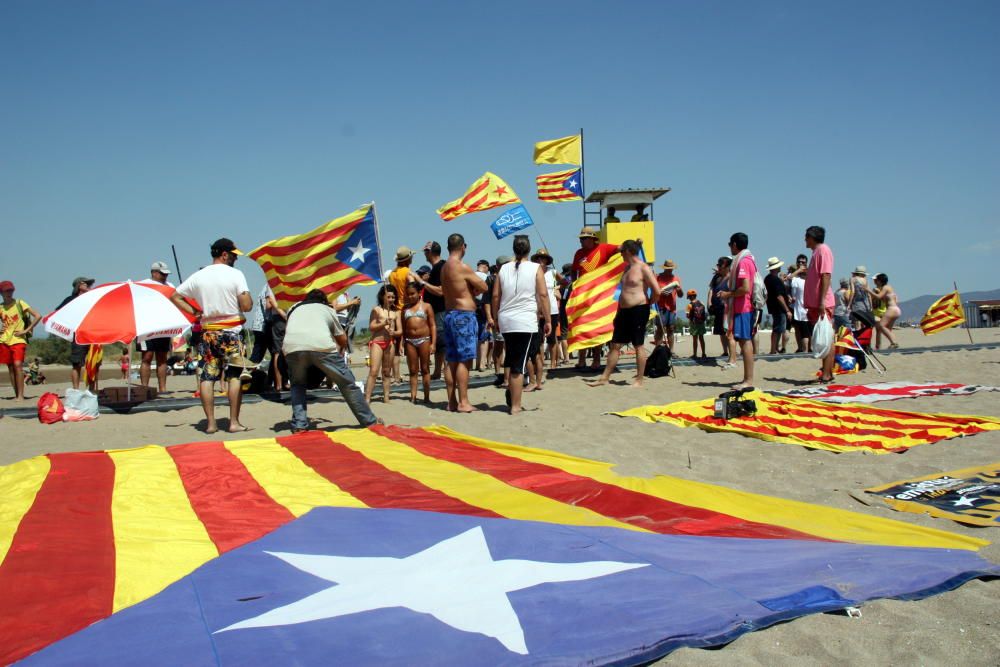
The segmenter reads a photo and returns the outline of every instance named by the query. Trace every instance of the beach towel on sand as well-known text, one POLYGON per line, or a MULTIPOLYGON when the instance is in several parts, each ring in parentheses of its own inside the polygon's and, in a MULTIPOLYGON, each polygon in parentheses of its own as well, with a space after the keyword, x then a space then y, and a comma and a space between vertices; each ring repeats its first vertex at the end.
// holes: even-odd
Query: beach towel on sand
POLYGON ((1000 419, 990 417, 912 412, 876 408, 864 405, 842 405, 801 398, 777 396, 755 390, 742 397, 756 401, 757 414, 725 420, 714 418, 714 398, 698 401, 682 401, 660 406, 650 405, 610 414, 626 417, 635 417, 648 422, 665 422, 680 426, 693 426, 709 431, 732 432, 764 440, 838 452, 861 451, 878 454, 901 452, 911 447, 986 431, 1000 430, 1000 419))
POLYGON ((1000 387, 977 385, 965 385, 957 383, 926 382, 920 383, 904 381, 855 385, 840 385, 834 384, 821 387, 803 387, 784 390, 769 390, 768 393, 779 396, 802 398, 834 403, 868 403, 929 396, 965 396, 984 391, 993 392, 1000 392, 1000 387))
POLYGON ((681 646, 710 646, 780 621, 885 597, 916 599, 1000 570, 974 553, 983 540, 881 518, 669 477, 632 478, 616 475, 607 463, 466 436, 443 428, 374 427, 333 433, 309 432, 286 437, 47 455, 0 468, 0 487, 6 492, 0 530, 0 664, 26 658, 24 665, 133 664, 149 665, 352 664, 643 663, 681 646))

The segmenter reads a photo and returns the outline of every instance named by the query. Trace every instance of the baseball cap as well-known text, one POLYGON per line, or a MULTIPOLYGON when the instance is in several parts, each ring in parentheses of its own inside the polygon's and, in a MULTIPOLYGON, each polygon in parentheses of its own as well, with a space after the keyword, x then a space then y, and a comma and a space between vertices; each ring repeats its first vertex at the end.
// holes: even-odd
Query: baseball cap
POLYGON ((477 266, 482 265, 490 266, 488 260, 485 259, 481 259, 477 261, 477 266))
POLYGON ((229 252, 238 255, 244 254, 239 250, 231 239, 223 237, 218 239, 212 244, 211 249, 212 255, 215 256, 219 255, 223 252, 229 252))
POLYGON ((500 267, 501 266, 514 260, 513 256, 507 255, 501 255, 496 258, 496 266, 500 267))
POLYGON ((419 274, 428 274, 431 272, 431 268, 427 265, 422 265, 417 269, 416 273, 419 274))
POLYGON ((150 271, 158 271, 166 275, 171 273, 169 268, 166 262, 158 261, 151 264, 150 271))
POLYGON ((74 289, 80 284, 85 283, 89 286, 92 286, 96 280, 93 278, 79 276, 73 280, 72 285, 74 289))
POLYGON ((9 291, 7 290, 14 291, 15 287, 12 282, 8 280, 3 280, 5 281, 0 281, 0 291, 9 291))

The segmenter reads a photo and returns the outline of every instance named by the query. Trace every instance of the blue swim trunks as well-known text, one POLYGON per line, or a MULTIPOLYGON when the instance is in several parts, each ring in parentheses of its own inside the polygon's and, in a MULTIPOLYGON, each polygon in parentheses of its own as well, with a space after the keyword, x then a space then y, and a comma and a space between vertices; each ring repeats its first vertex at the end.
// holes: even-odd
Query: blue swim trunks
POLYGON ((734 317, 733 328, 733 336, 735 340, 751 340, 753 337, 754 324, 756 319, 756 311, 736 314, 734 317))
POLYGON ((471 311, 449 310, 444 313, 443 321, 444 327, 443 335, 445 348, 445 359, 449 362, 462 362, 474 360, 477 354, 478 332, 478 325, 475 312, 471 311))

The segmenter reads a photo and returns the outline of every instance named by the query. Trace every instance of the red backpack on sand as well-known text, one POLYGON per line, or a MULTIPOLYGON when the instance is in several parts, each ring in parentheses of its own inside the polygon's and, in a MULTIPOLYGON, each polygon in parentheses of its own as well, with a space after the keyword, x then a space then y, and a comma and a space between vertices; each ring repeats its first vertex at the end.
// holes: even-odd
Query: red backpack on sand
POLYGON ((39 421, 45 424, 49 424, 61 422, 65 409, 62 402, 56 393, 46 392, 40 396, 37 406, 39 421))

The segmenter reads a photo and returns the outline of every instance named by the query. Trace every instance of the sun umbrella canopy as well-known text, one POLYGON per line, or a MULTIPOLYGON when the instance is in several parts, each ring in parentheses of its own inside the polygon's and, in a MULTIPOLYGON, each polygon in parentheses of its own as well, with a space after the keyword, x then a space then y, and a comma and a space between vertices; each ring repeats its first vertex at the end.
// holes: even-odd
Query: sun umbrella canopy
POLYGON ((46 316, 43 320, 47 331, 64 339, 73 340, 80 344, 109 344, 118 342, 127 344, 138 338, 149 338, 172 337, 182 333, 191 326, 191 320, 174 305, 168 296, 175 290, 167 286, 127 281, 101 285, 83 293, 60 309, 46 316))

